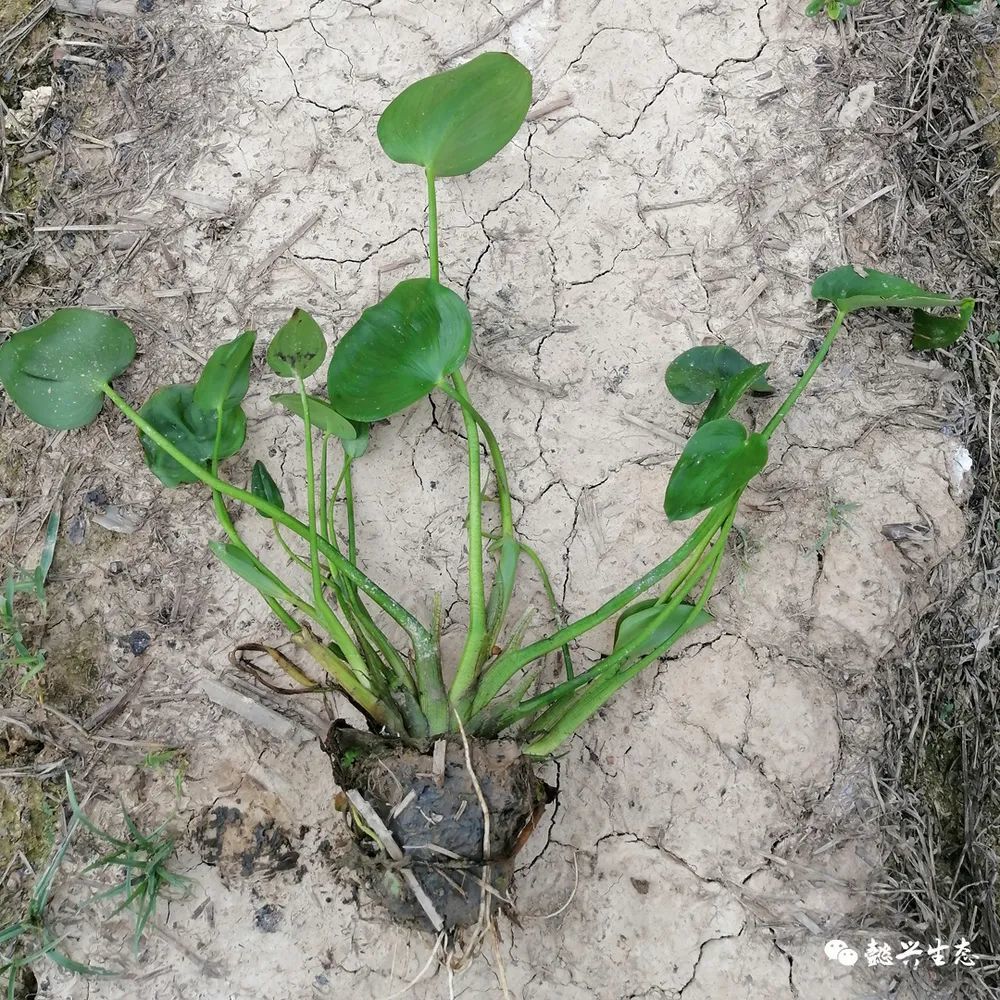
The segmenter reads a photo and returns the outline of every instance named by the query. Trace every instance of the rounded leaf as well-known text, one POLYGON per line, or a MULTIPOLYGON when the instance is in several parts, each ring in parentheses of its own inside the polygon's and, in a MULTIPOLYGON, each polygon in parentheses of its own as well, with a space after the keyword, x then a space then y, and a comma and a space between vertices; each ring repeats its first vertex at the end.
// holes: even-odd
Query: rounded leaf
MULTIPOLYGON (((311 424, 325 433, 348 440, 353 440, 356 435, 355 425, 349 420, 339 414, 325 401, 309 394, 306 399, 311 424)), ((271 400, 284 407, 302 419, 305 411, 300 394, 292 393, 271 395, 271 400)))
POLYGON ((280 329, 269 345, 266 357, 267 363, 278 376, 306 378, 318 370, 326 356, 327 344, 321 329, 311 315, 303 310, 296 308, 291 317, 280 329))
POLYGON ((680 402, 693 405, 705 402, 714 393, 752 368, 756 373, 745 388, 753 392, 768 393, 774 391, 762 375, 767 365, 755 366, 739 352, 726 345, 694 347, 684 352, 671 362, 665 373, 665 381, 669 392, 680 402))
POLYGON ((748 434, 745 427, 737 421, 725 418, 701 425, 687 443, 674 469, 666 490, 664 505, 666 515, 670 521, 684 520, 712 507, 742 488, 765 467, 768 456, 767 442, 760 434, 748 434))
POLYGON ((831 301, 841 312, 848 313, 861 309, 882 307, 909 308, 957 307, 961 301, 942 294, 929 292, 902 278, 872 269, 862 269, 851 266, 845 266, 827 272, 816 279, 812 286, 811 292, 813 299, 831 301))
POLYGON ((930 350, 947 348, 956 342, 968 328, 974 310, 975 300, 968 297, 960 303, 958 316, 941 316, 918 309, 914 311, 912 345, 913 350, 930 350))
POLYGON ((530 72, 513 57, 505 53, 489 52, 480 55, 459 67, 423 79, 409 86, 390 103, 380 118, 377 130, 379 141, 387 155, 396 162, 420 165, 434 176, 450 176, 468 173, 486 162, 508 143, 523 123, 531 102, 532 81, 530 72))
POLYGON ((427 394, 446 377, 458 369, 464 361, 471 346, 472 326, 468 308, 457 294, 428 277, 401 281, 380 303, 367 309, 335 347, 328 372, 328 395, 335 410, 352 420, 370 422, 388 417, 401 411, 427 394))
POLYGON ((20 331, 0 346, 0 381, 15 404, 28 418, 43 426, 55 429, 71 429, 86 426, 97 417, 103 402, 102 385, 109 383, 129 366, 136 353, 135 337, 128 326, 116 318, 86 309, 69 308, 59 310, 43 322, 20 331))
POLYGON ((241 404, 249 388, 249 376, 256 331, 246 331, 227 343, 216 348, 206 365, 194 388, 194 402, 204 410, 228 409, 241 404))
MULTIPOLYGON (((162 435, 189 458, 205 468, 210 466, 215 445, 218 422, 222 420, 222 432, 218 456, 220 460, 229 457, 239 451, 245 441, 246 419, 241 407, 220 411, 202 409, 194 401, 194 385, 178 384, 164 387, 156 391, 139 410, 140 414, 162 435)), ((145 435, 140 433, 140 439, 148 467, 165 486, 170 487, 198 481, 196 477, 145 435)))

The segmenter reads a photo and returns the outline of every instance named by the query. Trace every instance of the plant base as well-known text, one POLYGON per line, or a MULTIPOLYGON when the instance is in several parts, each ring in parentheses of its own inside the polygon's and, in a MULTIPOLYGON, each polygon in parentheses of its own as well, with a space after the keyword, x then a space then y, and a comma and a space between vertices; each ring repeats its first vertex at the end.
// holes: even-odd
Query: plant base
POLYGON ((552 794, 513 740, 468 740, 473 775, 469 770, 464 742, 456 735, 443 736, 435 767, 435 741, 420 743, 358 731, 339 721, 329 731, 325 747, 331 758, 335 779, 348 796, 347 809, 351 831, 364 856, 369 888, 398 922, 437 932, 473 926, 508 899, 516 855, 527 839, 552 794), (484 821, 479 792, 487 804, 489 824, 489 852, 484 854, 484 821), (359 795, 377 816, 380 824, 357 808, 359 795), (484 883, 496 890, 484 904, 482 897, 484 883), (385 829, 394 841, 386 844, 385 829))

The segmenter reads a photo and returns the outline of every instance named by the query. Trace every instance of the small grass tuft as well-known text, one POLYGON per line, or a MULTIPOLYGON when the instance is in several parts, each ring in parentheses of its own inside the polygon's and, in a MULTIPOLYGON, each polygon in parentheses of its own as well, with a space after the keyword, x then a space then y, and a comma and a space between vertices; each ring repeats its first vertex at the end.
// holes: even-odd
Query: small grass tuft
POLYGON ((22 979, 29 976, 31 965, 44 957, 65 970, 85 975, 106 974, 104 970, 87 966, 72 959, 60 949, 61 938, 53 932, 45 917, 56 876, 65 858, 78 824, 75 818, 69 823, 65 837, 35 884, 27 905, 26 911, 20 919, 0 928, 0 979, 6 1000, 14 1000, 22 979))
POLYGON ((17 570, 10 573, 4 582, 2 597, 0 601, 0 680, 12 671, 19 672, 18 687, 23 692, 41 673, 45 665, 45 656, 43 650, 31 648, 25 640, 24 626, 16 605, 18 595, 29 593, 33 595, 43 616, 46 606, 45 583, 53 560, 60 519, 59 511, 53 511, 49 518, 42 550, 38 563, 33 571, 17 570))
POLYGON ((166 823, 147 833, 142 832, 127 811, 122 810, 126 833, 124 839, 113 836, 93 823, 82 811, 71 785, 67 778, 68 797, 75 821, 112 849, 87 866, 85 872, 121 868, 121 881, 88 901, 94 903, 104 900, 119 900, 114 915, 130 909, 134 917, 133 948, 138 951, 145 928, 155 912, 161 895, 168 890, 187 890, 190 879, 171 871, 168 866, 176 848, 176 837, 166 832, 166 823))
POLYGON ((844 527, 850 529, 850 516, 860 509, 860 504, 854 502, 831 500, 827 511, 825 524, 818 538, 814 544, 814 548, 817 553, 823 553, 832 536, 844 527))

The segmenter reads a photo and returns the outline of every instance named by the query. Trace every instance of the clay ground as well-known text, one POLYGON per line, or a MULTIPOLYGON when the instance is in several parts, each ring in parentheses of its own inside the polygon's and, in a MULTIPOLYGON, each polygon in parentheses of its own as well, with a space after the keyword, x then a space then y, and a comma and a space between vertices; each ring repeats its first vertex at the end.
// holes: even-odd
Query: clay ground
MULTIPOLYGON (((380 294, 425 267, 422 177, 385 159, 374 138, 378 112, 406 82, 489 49, 509 50, 533 71, 536 91, 528 125, 493 163, 439 187, 444 281, 467 295, 477 329, 470 390, 505 445, 520 534, 542 553, 570 617, 592 609, 675 547, 682 534, 663 520, 662 491, 692 420, 663 390, 663 368, 682 349, 726 340, 754 361, 771 360, 774 384, 789 387, 825 329, 807 295, 814 274, 847 261, 892 269, 893 221, 893 166, 871 136, 894 82, 873 77, 844 88, 833 74, 850 34, 803 18, 796 4, 718 0, 491 3, 204 0, 163 22, 183 57, 164 85, 172 110, 142 148, 92 153, 93 169, 146 180, 75 211, 73 222, 128 223, 149 239, 80 237, 104 264, 83 291, 87 305, 120 309, 139 334, 140 356, 120 390, 138 401, 160 382, 189 379, 214 346, 248 326, 265 342, 296 305, 308 308, 334 339, 380 294)), ((828 962, 822 947, 832 937, 864 947, 860 910, 879 849, 868 757, 880 740, 873 705, 879 673, 933 597, 931 570, 963 549, 967 453, 949 429, 957 402, 938 362, 909 354, 899 321, 857 318, 776 441, 768 471, 749 489, 710 625, 623 692, 546 770, 559 795, 528 846, 518 882, 519 927, 503 924, 499 946, 453 979, 433 968, 407 995, 570 1000, 589 998, 847 998, 888 995, 895 973, 828 962), (887 524, 923 524, 922 541, 896 543, 882 531, 887 524)), ((123 974, 85 981, 39 966, 40 998, 382 998, 402 992, 426 964, 432 940, 393 929, 333 859, 344 839, 329 767, 312 733, 344 705, 274 699, 235 676, 226 657, 237 642, 281 640, 260 599, 214 564, 204 544, 216 534, 209 499, 191 488, 168 494, 142 468, 131 429, 111 413, 94 429, 53 438, 36 435, 7 407, 8 495, 24 497, 3 525, 27 551, 57 499, 77 534, 57 549, 51 650, 88 649, 96 670, 60 708, 78 721, 142 677, 122 712, 90 739, 70 730, 62 746, 95 816, 113 825, 119 797, 148 827, 167 819, 183 834, 175 866, 194 880, 190 894, 162 908, 138 957, 130 953, 128 922, 76 911, 99 878, 77 877, 57 899, 68 952, 123 974), (181 747, 186 766, 178 795, 171 771, 141 765, 150 746, 181 747), (234 709, 233 688, 276 711, 250 720, 234 709), (138 658, 123 640, 139 629, 152 641, 138 658), (106 530, 108 504, 131 533, 106 530)), ((374 430, 372 450, 357 469, 361 559, 368 573, 427 618, 439 593, 452 649, 463 636, 465 466, 461 422, 448 400, 435 397, 374 430)), ((249 400, 250 448, 228 471, 240 483, 257 457, 285 475, 289 505, 303 501, 299 431, 267 403, 276 386, 259 365, 249 400)), ((527 572, 514 611, 546 607, 539 583, 527 572)), ((592 635, 580 656, 597 656, 611 636, 592 635)), ((748 419, 764 422, 774 403, 753 401, 748 419)), ((240 525, 264 545, 265 533, 247 514, 240 525)), ((54 724, 34 708, 32 726, 54 724)))

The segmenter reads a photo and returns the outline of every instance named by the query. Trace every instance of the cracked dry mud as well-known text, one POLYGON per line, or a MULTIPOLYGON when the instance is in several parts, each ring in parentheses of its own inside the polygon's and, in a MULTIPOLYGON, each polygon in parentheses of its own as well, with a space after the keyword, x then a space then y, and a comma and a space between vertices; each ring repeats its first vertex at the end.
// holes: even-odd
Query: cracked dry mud
MULTIPOLYGON (((786 2, 614 0, 513 3, 295 0, 205 1, 196 10, 217 45, 220 78, 205 99, 217 118, 185 187, 232 202, 238 225, 217 241, 197 207, 161 206, 180 228, 171 250, 175 271, 150 263, 132 284, 210 286, 182 321, 201 355, 245 324, 273 332, 295 304, 305 306, 334 334, 400 278, 424 270, 422 177, 380 154, 374 125, 388 98, 414 78, 489 48, 508 48, 533 71, 537 88, 528 127, 477 175, 439 185, 444 281, 466 291, 478 333, 469 387, 506 448, 520 532, 545 558, 570 616, 591 609, 661 558, 683 535, 662 517, 662 493, 688 418, 663 390, 662 369, 679 351, 723 337, 755 361, 773 358, 772 379, 787 388, 816 345, 808 277, 847 258, 865 261, 874 244, 861 217, 843 225, 841 193, 879 155, 818 94, 829 35, 786 2), (318 222, 270 267, 269 254, 317 212, 318 222)), ((531 1000, 853 997, 871 989, 863 972, 826 961, 822 943, 847 929, 877 843, 856 834, 870 791, 858 757, 875 739, 869 682, 930 598, 926 576, 963 538, 961 451, 936 420, 934 366, 908 363, 903 338, 889 324, 861 320, 842 340, 775 442, 770 469, 751 487, 737 521, 742 541, 712 604, 718 620, 620 694, 547 771, 560 796, 528 846, 519 880, 520 929, 505 928, 500 949, 511 996, 531 1000), (898 521, 931 525, 927 544, 898 548, 880 529, 898 521), (822 543, 834 503, 851 510, 822 543)), ((210 507, 163 495, 138 538, 148 547, 145 591, 105 590, 104 599, 140 615, 183 593, 187 631, 159 634, 155 685, 173 704, 134 703, 133 713, 190 748, 184 815, 225 806, 278 825, 299 857, 296 869, 208 865, 195 837, 178 861, 198 882, 190 898, 172 903, 135 974, 151 979, 91 980, 88 997, 224 998, 383 997, 403 988, 424 965, 431 941, 395 928, 328 863, 344 842, 327 761, 312 737, 278 741, 209 705, 198 684, 207 671, 226 671, 226 650, 238 641, 276 637, 263 604, 211 562, 202 545, 211 528, 210 507)), ((461 642, 465 474, 460 419, 448 401, 433 399, 374 431, 374 449, 357 468, 361 557, 371 575, 427 616, 435 593, 442 593, 451 647, 461 642)), ((294 424, 268 409, 264 385, 251 391, 251 455, 294 477, 301 467, 294 424)), ((172 345, 146 337, 141 372, 189 377, 188 362, 172 345)), ((494 955, 457 979, 456 996, 501 996, 494 955)), ((109 925, 89 943, 91 962, 126 960, 109 925)), ((513 610, 545 605, 528 572, 513 610)), ((449 995, 442 972, 412 989, 413 998, 449 995)), ((607 648, 611 629, 589 636, 583 658, 607 648)), ((132 500, 159 495, 137 472, 132 500)), ((241 524, 263 543, 263 530, 248 514, 241 524)), ((773 404, 750 404, 757 422, 773 404)), ((303 501, 300 480, 285 499, 303 501)))

